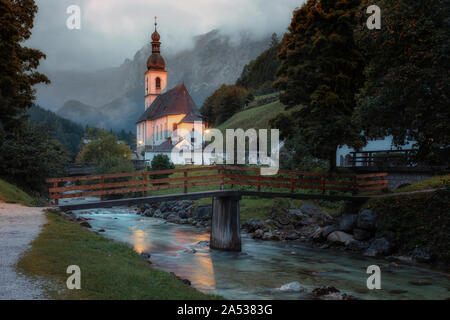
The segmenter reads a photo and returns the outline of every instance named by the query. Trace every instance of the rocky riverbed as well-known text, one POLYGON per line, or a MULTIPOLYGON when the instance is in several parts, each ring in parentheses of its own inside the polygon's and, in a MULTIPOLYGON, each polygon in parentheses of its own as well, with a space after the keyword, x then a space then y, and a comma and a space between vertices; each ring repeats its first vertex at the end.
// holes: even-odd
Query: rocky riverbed
MULTIPOLYGON (((367 209, 357 210, 353 207, 348 205, 344 207, 344 213, 334 217, 311 204, 305 203, 298 208, 278 206, 274 206, 268 220, 249 219, 242 227, 252 238, 265 241, 298 241, 322 249, 332 249, 352 252, 375 258, 385 257, 391 260, 398 260, 404 262, 413 262, 428 263, 433 261, 435 257, 430 247, 416 248, 411 252, 397 252, 396 232, 382 230, 382 226, 375 211, 367 209)), ((141 205, 135 208, 137 214, 144 216, 164 219, 172 223, 189 225, 210 230, 212 211, 211 205, 202 205, 196 206, 193 201, 183 200, 141 205)))

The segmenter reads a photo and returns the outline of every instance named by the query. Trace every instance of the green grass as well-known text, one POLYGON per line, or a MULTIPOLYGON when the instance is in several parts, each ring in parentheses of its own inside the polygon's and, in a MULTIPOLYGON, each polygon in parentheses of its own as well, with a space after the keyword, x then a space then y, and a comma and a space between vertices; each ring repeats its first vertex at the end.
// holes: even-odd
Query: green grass
POLYGON ((0 200, 1 200, 8 203, 18 203, 23 204, 27 206, 32 206, 33 204, 34 199, 29 195, 17 187, 1 179, 0 180, 0 200))
POLYGON ((377 231, 377 237, 385 236, 388 232, 395 234, 395 242, 401 253, 408 254, 416 247, 432 247, 439 260, 448 264, 450 263, 450 218, 449 212, 450 190, 448 189, 438 190, 438 191, 395 196, 383 198, 374 198, 369 200, 363 207, 373 209, 377 214, 380 226, 377 231))
POLYGON ((245 130, 249 128, 260 129, 264 129, 269 128, 268 122, 273 118, 280 113, 284 111, 285 106, 278 101, 277 101, 261 106, 248 109, 235 114, 229 119, 216 128, 223 132, 227 129, 235 129, 240 128, 245 130))
POLYGON ((422 190, 435 189, 450 187, 450 175, 443 175, 441 176, 436 176, 429 179, 418 182, 416 182, 408 186, 403 187, 396 190, 394 191, 397 192, 405 192, 422 190))
POLYGON ((50 298, 57 299, 217 299, 221 297, 204 294, 184 284, 168 273, 153 268, 139 256, 136 252, 126 245, 115 242, 93 233, 66 219, 55 213, 47 213, 48 222, 39 236, 32 244, 32 248, 28 250, 18 263, 18 269, 28 275, 48 280, 50 284, 46 289, 50 298), (67 277, 66 270, 69 265, 78 265, 81 270, 81 290, 67 290, 66 285, 67 277))

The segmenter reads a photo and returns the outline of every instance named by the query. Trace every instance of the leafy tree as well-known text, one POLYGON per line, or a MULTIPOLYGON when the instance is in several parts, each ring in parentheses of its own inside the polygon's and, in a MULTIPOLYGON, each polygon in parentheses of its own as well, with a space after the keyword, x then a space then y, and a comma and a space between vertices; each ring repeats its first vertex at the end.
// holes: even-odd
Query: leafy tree
POLYGON ((0 127, 7 131, 17 126, 26 119, 25 111, 32 106, 35 93, 33 86, 40 83, 49 83, 48 77, 36 71, 41 59, 46 57, 41 51, 22 46, 25 41, 30 38, 33 25, 34 16, 38 10, 34 0, 0 0, 0 114, 0 127))
POLYGON ((80 152, 77 156, 77 162, 82 163, 93 163, 98 165, 106 159, 116 158, 131 161, 131 151, 128 145, 118 140, 117 136, 102 129, 94 128, 89 128, 85 134, 82 141, 82 147, 80 152))
MULTIPOLYGON (((125 173, 129 173, 134 171, 134 167, 132 162, 128 159, 124 159, 116 156, 108 156, 99 161, 95 170, 96 174, 108 174, 125 173)), ((118 178, 113 180, 115 181, 113 182, 127 181, 129 178, 118 178)))
POLYGON ((65 167, 68 161, 68 155, 59 142, 52 138, 48 129, 44 126, 34 124, 30 122, 22 123, 21 129, 0 132, 0 176, 26 190, 42 193, 47 193, 46 178, 61 176, 65 173, 65 167))
POLYGON ((229 119, 233 115, 243 109, 249 97, 249 93, 246 89, 239 86, 228 86, 224 84, 209 97, 208 97, 200 110, 201 113, 208 123, 214 125, 218 125, 229 119))
POLYGON ((367 79, 359 97, 358 116, 368 137, 392 135, 395 145, 403 145, 408 139, 416 142, 418 160, 431 164, 447 163, 450 156, 450 100, 449 96, 450 86, 449 72, 450 68, 450 27, 449 23, 450 9, 450 0, 429 0, 425 1, 403 0, 381 0, 376 2, 382 9, 382 21, 381 29, 368 31, 362 27, 357 32, 360 47, 365 49, 365 53, 369 60, 365 73, 367 79))
POLYGON ((298 134, 303 140, 308 152, 315 157, 329 160, 331 171, 336 167, 336 150, 339 145, 346 144, 352 146, 359 146, 363 144, 359 128, 351 121, 356 105, 355 95, 363 83, 363 57, 354 40, 354 29, 357 21, 356 13, 361 1, 355 0, 309 0, 299 9, 295 10, 291 24, 281 43, 282 48, 279 55, 281 66, 278 72, 279 79, 275 82, 274 87, 283 91, 280 97, 281 102, 291 109, 290 119, 285 118, 272 121, 272 125, 277 124, 283 137, 290 139, 298 134), (292 126, 280 125, 287 121, 292 126), (296 128, 298 132, 293 132, 292 128, 296 128))

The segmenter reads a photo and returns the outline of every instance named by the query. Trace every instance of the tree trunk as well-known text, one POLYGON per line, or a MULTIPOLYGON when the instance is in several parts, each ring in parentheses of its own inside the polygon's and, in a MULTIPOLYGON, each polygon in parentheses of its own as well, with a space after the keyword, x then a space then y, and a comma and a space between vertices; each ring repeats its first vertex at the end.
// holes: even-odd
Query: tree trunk
POLYGON ((336 171, 336 164, 337 166, 336 158, 337 152, 337 148, 338 147, 334 148, 334 151, 330 151, 329 159, 330 167, 329 171, 332 172, 336 171))

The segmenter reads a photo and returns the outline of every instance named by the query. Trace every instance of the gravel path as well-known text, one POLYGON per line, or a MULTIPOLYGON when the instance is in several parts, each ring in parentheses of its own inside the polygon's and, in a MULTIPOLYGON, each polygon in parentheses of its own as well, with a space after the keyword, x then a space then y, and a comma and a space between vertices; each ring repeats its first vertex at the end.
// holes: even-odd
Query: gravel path
POLYGON ((44 299, 42 287, 40 282, 29 278, 17 272, 15 266, 19 260, 22 253, 30 247, 30 243, 37 237, 41 230, 42 226, 47 222, 44 214, 45 208, 37 208, 27 207, 17 204, 11 204, 0 202, 0 300, 9 299, 44 299))

